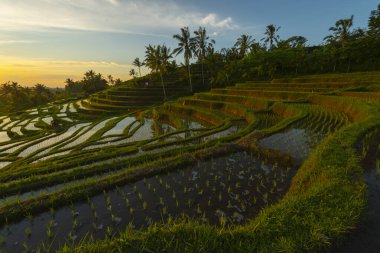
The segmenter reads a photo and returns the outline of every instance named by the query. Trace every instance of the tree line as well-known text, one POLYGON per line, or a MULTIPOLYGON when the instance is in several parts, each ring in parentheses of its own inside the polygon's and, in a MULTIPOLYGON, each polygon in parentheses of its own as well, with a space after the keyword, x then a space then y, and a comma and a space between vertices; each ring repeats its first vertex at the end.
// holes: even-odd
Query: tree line
MULTIPOLYGON (((186 80, 192 93, 195 84, 197 90, 220 86, 231 85, 237 82, 248 80, 265 80, 285 76, 294 76, 302 74, 333 73, 338 72, 371 71, 380 69, 380 3, 376 10, 371 11, 367 28, 353 28, 354 22, 354 16, 338 20, 329 30, 330 34, 325 37, 322 44, 313 46, 307 45, 308 39, 302 36, 292 36, 283 40, 278 33, 281 27, 271 24, 267 26, 263 38, 258 40, 249 34, 242 34, 231 48, 223 48, 219 50, 214 50, 215 41, 210 39, 204 27, 200 27, 192 34, 187 26, 180 29, 180 33, 172 36, 178 43, 178 47, 172 50, 165 45, 146 45, 145 58, 142 62, 138 57, 133 61, 133 65, 138 67, 140 79, 148 78, 159 80, 165 91, 164 78, 186 80), (184 59, 184 64, 179 66, 172 58, 182 53, 184 59), (145 64, 152 72, 146 76, 142 78, 140 69, 145 64), (196 76, 192 75, 195 69, 196 76)), ((130 74, 137 78, 137 72, 133 69, 130 74)))
POLYGON ((118 78, 114 79, 112 75, 109 75, 105 78, 101 73, 97 73, 92 70, 88 70, 90 71, 85 72, 81 80, 74 81, 73 79, 69 78, 65 80, 65 91, 71 96, 82 96, 84 97, 89 95, 106 89, 113 85, 122 85, 123 81, 118 78))
POLYGON ((55 98, 55 93, 44 85, 42 84, 37 84, 33 87, 23 87, 16 82, 8 82, 0 85, 0 104, 1 112, 13 112, 23 110, 32 107, 34 107, 45 104, 54 100, 55 98))
POLYGON ((114 79, 110 74, 105 78, 102 74, 94 72, 92 69, 86 72, 81 80, 75 81, 69 78, 65 80, 65 89, 55 89, 49 88, 42 84, 37 84, 32 87, 25 87, 16 82, 7 82, 0 85, 0 112, 5 113, 21 111, 29 108, 41 106, 53 101, 60 99, 67 99, 77 97, 86 97, 90 94, 104 90, 114 85, 122 85, 125 83, 118 78, 114 79))

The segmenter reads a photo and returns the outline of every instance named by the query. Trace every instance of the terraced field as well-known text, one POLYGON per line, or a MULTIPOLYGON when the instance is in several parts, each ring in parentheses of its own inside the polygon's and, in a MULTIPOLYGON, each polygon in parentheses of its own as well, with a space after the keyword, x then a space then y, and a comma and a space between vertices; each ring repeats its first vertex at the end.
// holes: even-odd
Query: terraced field
MULTIPOLYGON (((378 97, 380 77, 374 76, 369 82, 351 81, 351 77, 337 79, 314 77, 266 82, 250 82, 181 98, 158 105, 162 100, 161 96, 151 97, 157 90, 133 90, 121 88, 94 95, 86 101, 74 101, 31 110, 13 116, 0 116, 0 249, 6 252, 20 252, 38 249, 54 251, 64 245, 82 245, 81 250, 106 252, 110 244, 119 249, 146 252, 216 252, 220 249, 230 252, 316 251, 340 246, 342 239, 365 217, 366 189, 362 174, 379 170, 379 151, 380 107, 378 97), (88 244, 84 242, 109 238, 108 240, 88 244)), ((179 95, 179 90, 168 91, 168 96, 179 95)), ((72 252, 72 248, 67 246, 63 251, 72 252)))

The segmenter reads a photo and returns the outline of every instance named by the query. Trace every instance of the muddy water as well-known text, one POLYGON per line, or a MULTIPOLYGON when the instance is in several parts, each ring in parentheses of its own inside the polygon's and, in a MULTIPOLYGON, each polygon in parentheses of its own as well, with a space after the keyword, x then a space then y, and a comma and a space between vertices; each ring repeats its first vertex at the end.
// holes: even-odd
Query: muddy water
POLYGON ((0 143, 2 142, 6 142, 11 140, 8 136, 7 132, 3 131, 0 131, 0 143))
POLYGON ((102 129, 107 123, 116 118, 111 118, 103 121, 94 126, 89 130, 85 133, 80 135, 80 137, 72 141, 66 145, 60 148, 62 149, 71 148, 84 142, 87 140, 98 131, 102 129))
POLYGON ((35 122, 31 122, 24 128, 27 130, 34 131, 38 131, 42 129, 40 128, 38 128, 34 126, 35 122))
POLYGON ((114 127, 105 133, 104 132, 103 136, 116 135, 122 135, 125 129, 131 124, 137 120, 135 119, 137 118, 128 116, 129 117, 126 117, 115 125, 114 127))
POLYGON ((77 111, 75 108, 74 104, 72 102, 69 107, 69 111, 72 113, 76 113, 77 111))
POLYGON ((10 162, 0 162, 0 170, 6 166, 12 163, 10 162))
POLYGON ((73 126, 69 128, 66 132, 62 134, 56 135, 54 137, 47 139, 32 146, 22 151, 19 155, 21 157, 25 157, 31 154, 32 153, 39 151, 47 153, 46 152, 49 150, 45 149, 50 146, 54 145, 59 142, 62 141, 76 133, 77 130, 88 125, 90 123, 82 123, 73 126))
POLYGON ((274 134, 259 141, 258 145, 261 147, 266 148, 272 149, 291 156, 295 162, 300 163, 306 160, 309 156, 312 151, 323 138, 324 134, 313 133, 307 129, 297 128, 292 128, 279 133, 274 134))
POLYGON ((296 172, 295 168, 289 168, 267 161, 247 152, 241 152, 207 161, 199 161, 198 165, 151 177, 118 188, 90 198, 86 201, 56 210, 52 210, 14 224, 10 224, 0 229, 0 234, 4 239, 5 243, 0 247, 4 252, 22 252, 24 243, 29 249, 33 249, 43 242, 47 243, 51 242, 53 250, 65 243, 78 242, 87 232, 96 239, 100 239, 124 229, 130 224, 138 228, 144 228, 153 222, 164 221, 171 217, 178 217, 182 215, 199 218, 212 224, 230 223, 239 224, 256 215, 262 208, 275 202, 283 196, 289 187, 291 179, 296 172), (48 237, 49 227, 52 232, 52 237, 54 241, 48 237))

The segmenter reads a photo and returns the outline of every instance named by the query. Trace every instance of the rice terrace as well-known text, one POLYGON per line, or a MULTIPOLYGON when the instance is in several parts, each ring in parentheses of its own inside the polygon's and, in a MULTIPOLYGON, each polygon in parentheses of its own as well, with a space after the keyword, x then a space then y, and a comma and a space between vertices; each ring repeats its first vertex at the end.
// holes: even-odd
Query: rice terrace
MULTIPOLYGON (((224 23, 191 23, 200 26, 194 31, 185 26, 165 43, 144 45, 144 59, 135 58, 126 81, 89 70, 81 77, 66 78, 65 87, 51 88, 39 83, 28 88, 14 81, 4 82, 0 87, 0 252, 256 252, 380 252, 380 4, 372 10, 365 28, 354 28, 354 16, 339 20, 329 30, 323 44, 309 45, 305 37, 295 36, 285 39, 280 38, 280 26, 268 25, 259 37, 242 34, 232 48, 217 49, 217 35, 208 35, 204 26, 209 25, 209 30, 220 29, 224 23)), ((105 1, 108 5, 104 11, 130 8, 129 1, 105 1)), ((75 63, 49 61, 45 67, 49 71, 67 67, 75 63)), ((72 9, 72 3, 66 3, 57 19, 72 9)), ((0 44, 9 53, 14 41, 0 44)), ((107 63, 81 62, 79 66, 95 64, 100 68, 107 63)), ((14 47, 39 47, 24 41, 14 47)), ((102 1, 94 0, 87 9, 98 7, 102 1)), ((10 71, 0 64, 0 77, 10 71)), ((13 8, 21 11, 23 4, 7 4, 13 8)), ((231 24, 222 29, 241 29, 231 24)), ((69 35, 69 31, 51 32, 57 36, 62 33, 69 35)), ((52 34, 41 29, 47 39, 52 34)), ((141 35, 146 40, 156 35, 141 35)), ((9 36, 17 33, 4 29, 9 36)), ((66 29, 65 25, 56 29, 66 29)))

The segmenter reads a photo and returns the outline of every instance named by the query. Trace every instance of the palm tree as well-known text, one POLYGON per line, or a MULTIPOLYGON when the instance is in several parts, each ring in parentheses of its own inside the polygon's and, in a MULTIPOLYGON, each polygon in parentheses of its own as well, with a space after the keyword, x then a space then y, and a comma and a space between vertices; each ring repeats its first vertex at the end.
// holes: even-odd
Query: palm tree
POLYGON ((138 67, 139 73, 140 78, 141 76, 141 68, 144 64, 143 61, 142 63, 138 57, 136 58, 135 58, 132 64, 134 66, 138 67))
POLYGON ((235 60, 239 59, 239 53, 237 48, 233 47, 231 48, 222 48, 220 51, 220 52, 223 56, 226 63, 232 61, 237 61, 235 60))
POLYGON ((333 34, 326 37, 324 39, 330 42, 336 42, 341 43, 343 47, 344 47, 347 42, 348 42, 351 35, 351 34, 350 30, 353 25, 353 20, 354 16, 352 15, 350 18, 346 19, 341 19, 337 21, 334 27, 330 27, 329 31, 333 31, 333 34))
POLYGON ((371 13, 368 23, 369 32, 368 30, 369 35, 377 37, 380 36, 380 4, 379 4, 376 10, 371 11, 371 13))
POLYGON ((199 27, 197 31, 194 31, 195 37, 194 36, 195 54, 196 54, 198 59, 201 63, 202 71, 202 80, 203 86, 205 86, 204 69, 204 61, 206 56, 206 52, 209 48, 213 48, 213 44, 214 46, 215 42, 213 39, 209 42, 208 43, 209 37, 207 36, 206 29, 203 27, 199 27))
POLYGON ((246 55, 248 51, 252 46, 254 44, 254 40, 251 35, 242 34, 237 40, 234 46, 234 47, 238 48, 239 52, 239 56, 242 58, 246 55))
POLYGON ((111 85, 114 85, 115 81, 112 75, 108 75, 107 77, 108 81, 111 85))
POLYGON ((88 80, 91 79, 95 79, 96 75, 95 71, 91 70, 87 71, 84 75, 84 79, 88 80))
POLYGON ((146 47, 146 54, 145 65, 149 67, 152 71, 152 72, 159 73, 163 89, 164 97, 165 101, 166 99, 166 92, 164 83, 163 79, 163 75, 167 70, 167 69, 170 64, 169 59, 172 58, 172 55, 169 48, 164 45, 160 46, 162 45, 154 46, 150 45, 146 47))
POLYGON ((168 71, 168 67, 172 64, 168 61, 172 58, 172 54, 170 48, 166 47, 165 43, 164 45, 158 47, 161 49, 159 49, 160 53, 159 52, 160 60, 160 73, 161 81, 163 88, 164 94, 164 98, 166 101, 166 93, 163 78, 163 74, 167 72, 168 71))
POLYGON ((186 66, 188 70, 190 89, 190 91, 193 92, 192 82, 191 78, 190 61, 191 57, 192 59, 194 49, 195 47, 195 43, 194 38, 191 38, 190 35, 189 29, 188 27, 185 27, 181 28, 181 34, 172 35, 174 39, 178 40, 178 48, 174 49, 173 54, 178 55, 183 52, 184 54, 185 66, 186 66))
POLYGON ((278 43, 280 39, 279 35, 276 34, 279 30, 282 27, 276 27, 275 25, 271 24, 266 27, 266 32, 264 33, 266 36, 267 37, 262 39, 267 47, 268 43, 269 43, 269 48, 272 49, 274 45, 274 43, 278 43))
POLYGON ((52 95, 50 91, 45 85, 39 83, 35 85, 33 89, 34 93, 33 99, 35 104, 38 105, 48 102, 52 95))
POLYGON ((136 75, 136 73, 135 69, 131 69, 129 73, 129 75, 133 77, 134 79, 136 75))

